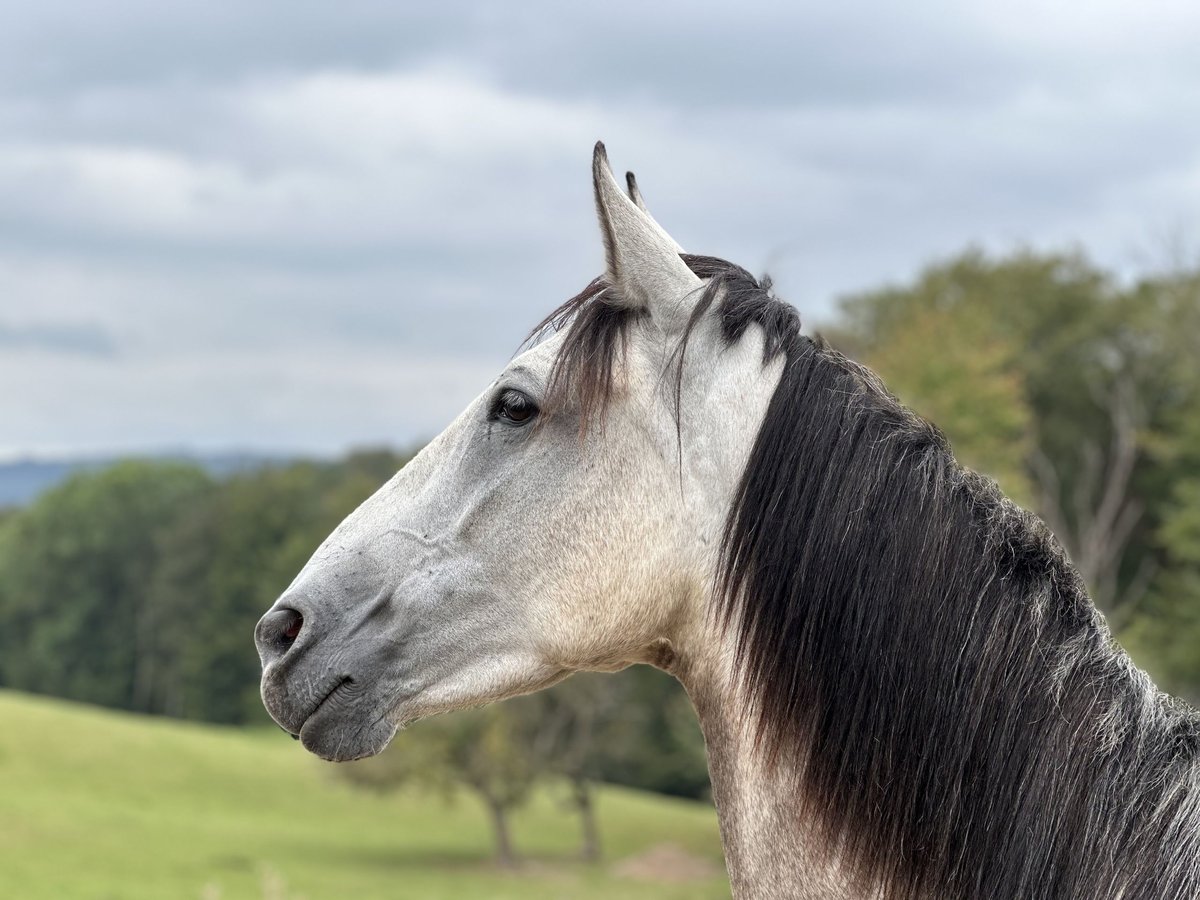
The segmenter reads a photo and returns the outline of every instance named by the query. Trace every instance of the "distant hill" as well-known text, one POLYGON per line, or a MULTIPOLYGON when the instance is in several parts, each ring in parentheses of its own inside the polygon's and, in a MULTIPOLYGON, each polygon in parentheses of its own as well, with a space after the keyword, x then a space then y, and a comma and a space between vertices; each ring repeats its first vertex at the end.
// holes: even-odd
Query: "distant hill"
MULTIPOLYGON (((128 456, 111 456, 57 460, 23 459, 0 463, 0 508, 26 505, 42 493, 76 472, 102 469, 128 456)), ((293 458, 242 453, 194 454, 180 453, 155 455, 151 458, 189 462, 198 465, 217 478, 244 471, 289 463, 293 458)))

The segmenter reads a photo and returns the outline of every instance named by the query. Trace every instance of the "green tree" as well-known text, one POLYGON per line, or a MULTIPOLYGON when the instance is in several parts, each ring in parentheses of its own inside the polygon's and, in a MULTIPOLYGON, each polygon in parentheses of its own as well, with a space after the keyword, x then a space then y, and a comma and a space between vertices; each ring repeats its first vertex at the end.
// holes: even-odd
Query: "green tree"
POLYGON ((511 812, 526 801, 540 773, 528 743, 528 733, 511 702, 432 718, 402 732, 387 750, 375 757, 337 766, 333 772, 351 783, 379 791, 392 791, 410 783, 426 790, 437 790, 449 799, 465 788, 482 802, 493 832, 496 862, 510 868, 518 862, 510 827, 511 812))
POLYGON ((1156 582, 1142 612, 1133 623, 1128 634, 1131 648, 1145 663, 1164 688, 1185 695, 1194 702, 1200 702, 1200 595, 1200 477, 1178 483, 1173 504, 1165 513, 1160 534, 1168 564, 1156 582))
POLYGON ((515 857, 508 822, 510 811, 524 802, 536 781, 544 780, 552 789, 566 787, 567 805, 578 815, 581 828, 581 858, 592 863, 601 859, 602 848, 593 783, 607 781, 659 792, 694 797, 707 796, 709 787, 703 738, 686 694, 674 679, 646 666, 636 666, 615 675, 580 673, 548 690, 477 710, 454 713, 419 723, 404 731, 383 755, 336 768, 338 774, 355 784, 379 790, 392 790, 411 784, 453 795, 464 788, 482 800, 495 834, 497 860, 510 864, 515 857))
POLYGON ((540 772, 556 775, 567 785, 570 805, 578 815, 581 827, 581 858, 588 862, 598 862, 603 854, 592 783, 599 778, 600 762, 613 739, 622 737, 614 727, 629 706, 623 701, 621 683, 612 677, 596 673, 579 673, 548 690, 511 701, 514 712, 519 716, 531 757, 540 772))
POLYGON ((607 781, 658 792, 697 798, 707 797, 710 791, 704 742, 693 708, 679 682, 662 672, 641 664, 615 674, 579 673, 546 691, 511 702, 524 724, 531 753, 541 771, 554 775, 567 787, 569 806, 577 813, 581 827, 581 858, 598 862, 602 849, 592 784, 607 781))
POLYGON ((77 475, 12 517, 0 531, 0 678, 7 686, 139 711, 163 712, 170 706, 177 683, 170 662, 177 649, 175 625, 158 605, 149 585, 162 556, 161 537, 175 522, 190 515, 214 489, 212 483, 197 467, 171 463, 127 462, 100 472, 77 475))
POLYGON ((614 675, 600 676, 601 682, 611 693, 605 714, 596 725, 586 770, 593 779, 687 798, 708 798, 710 790, 704 741, 695 712, 687 695, 678 681, 663 672, 645 665, 636 665, 614 675))
POLYGON ((843 301, 843 320, 833 341, 878 370, 901 398, 945 429, 963 462, 995 476, 1010 494, 1033 505, 1063 542, 1103 608, 1118 629, 1131 620, 1166 561, 1155 535, 1172 483, 1186 472, 1187 462, 1179 452, 1181 430, 1200 408, 1200 386, 1194 349, 1200 341, 1200 281, 1194 272, 1149 277, 1126 289, 1080 254, 1019 253, 999 260, 971 251, 925 270, 913 284, 858 295, 843 301))
POLYGON ((1164 448, 1162 453, 1173 461, 1173 468, 1182 475, 1169 486, 1169 500, 1158 513, 1157 542, 1164 564, 1144 605, 1128 630, 1127 638, 1131 649, 1165 688, 1200 703, 1200 594, 1200 414, 1189 420, 1176 446, 1164 448))
POLYGON ((869 363, 885 378, 887 386, 908 404, 951 434, 955 452, 967 465, 996 479, 1008 494, 1019 501, 1029 503, 1032 489, 1024 465, 1031 451, 1033 423, 1020 366, 1020 349, 1014 337, 996 329, 990 311, 977 305, 958 305, 945 308, 922 308, 897 324, 893 332, 868 354, 869 363))

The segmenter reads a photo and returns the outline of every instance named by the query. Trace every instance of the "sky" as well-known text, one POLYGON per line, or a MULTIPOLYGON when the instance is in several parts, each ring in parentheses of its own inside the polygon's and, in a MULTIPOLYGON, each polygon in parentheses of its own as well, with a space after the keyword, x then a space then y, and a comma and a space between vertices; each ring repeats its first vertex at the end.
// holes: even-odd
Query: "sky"
POLYGON ((591 145, 602 138, 618 171, 632 167, 657 218, 688 251, 720 255, 772 277, 810 326, 834 320, 838 296, 912 278, 926 264, 974 244, 991 250, 1084 248, 1099 263, 1131 278, 1170 246, 1200 244, 1200 3, 1188 2, 932 2, 626 3, 222 2, 0 0, 0 458, 191 450, 331 454, 364 445, 408 445, 434 435, 496 375, 533 324, 603 268, 590 191, 591 145))

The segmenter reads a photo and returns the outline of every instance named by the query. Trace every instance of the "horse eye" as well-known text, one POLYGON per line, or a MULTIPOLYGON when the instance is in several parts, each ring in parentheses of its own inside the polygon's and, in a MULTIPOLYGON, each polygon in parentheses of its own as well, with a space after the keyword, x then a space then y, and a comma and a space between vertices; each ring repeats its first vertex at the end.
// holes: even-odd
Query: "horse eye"
POLYGON ((519 391, 513 389, 509 389, 502 392, 496 400, 493 411, 493 417, 513 425, 524 425, 533 419, 538 413, 538 409, 535 403, 527 396, 519 391))

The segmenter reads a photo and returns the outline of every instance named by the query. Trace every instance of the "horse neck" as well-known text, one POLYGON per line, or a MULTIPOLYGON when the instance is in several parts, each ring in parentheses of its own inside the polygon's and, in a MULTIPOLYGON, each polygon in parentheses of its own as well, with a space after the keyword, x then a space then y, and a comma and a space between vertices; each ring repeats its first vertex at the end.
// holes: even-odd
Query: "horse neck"
POLYGON ((787 900, 835 900, 854 897, 847 874, 813 848, 819 847, 819 825, 797 815, 795 796, 797 773, 785 765, 765 766, 745 717, 746 701, 723 661, 733 656, 714 647, 703 659, 680 660, 670 670, 681 680, 696 709, 705 740, 713 799, 718 815, 724 855, 734 897, 743 900, 766 898, 787 900))

